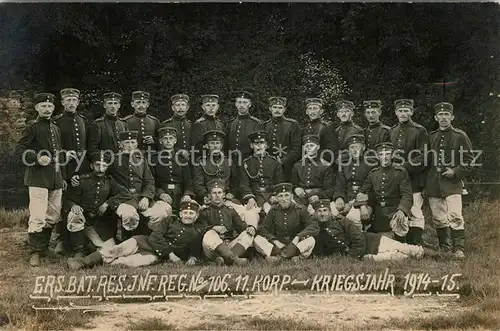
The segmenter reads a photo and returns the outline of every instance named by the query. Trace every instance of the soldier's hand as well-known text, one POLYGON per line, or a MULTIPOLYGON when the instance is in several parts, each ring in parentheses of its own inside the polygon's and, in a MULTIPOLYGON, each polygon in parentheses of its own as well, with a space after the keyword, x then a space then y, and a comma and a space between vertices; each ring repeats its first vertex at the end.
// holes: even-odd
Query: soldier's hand
POLYGON ((319 201, 319 197, 318 195, 314 195, 309 198, 309 203, 313 204, 314 203, 318 201, 319 201))
POLYGON ((160 194, 159 198, 163 201, 171 205, 172 205, 173 200, 171 196, 170 195, 166 193, 161 193, 163 194, 160 194))
POLYGON ((338 211, 342 211, 344 209, 345 203, 343 199, 343 198, 338 197, 335 201, 335 207, 337 210, 338 211))
POLYGON ((405 218, 405 213, 400 210, 398 210, 393 216, 394 221, 398 224, 404 223, 403 222, 405 218))
POLYGON ((62 186, 63 191, 66 191, 68 186, 67 182, 64 180, 63 180, 62 184, 63 188, 62 186))
POLYGON ((209 205, 211 201, 209 196, 205 196, 204 199, 204 203, 205 205, 209 205))
POLYGON ((356 199, 357 202, 364 202, 368 201, 369 198, 367 194, 363 193, 362 194, 361 192, 357 194, 356 199))
POLYGON ((195 257, 190 257, 185 264, 187 266, 194 266, 196 264, 197 260, 195 257))
POLYGON ((169 261, 173 262, 175 264, 181 264, 182 262, 182 260, 172 252, 169 255, 169 261))
POLYGON ((304 189, 299 187, 298 187, 296 188, 295 188, 294 192, 297 196, 301 198, 305 198, 307 195, 304 189))
POLYGON ((99 207, 98 212, 99 215, 103 215, 107 210, 108 208, 108 204, 106 203, 104 203, 99 207))
POLYGON ((144 143, 149 145, 154 144, 154 140, 152 136, 150 135, 146 136, 144 136, 143 139, 144 139, 144 143))
POLYGON ((219 226, 215 226, 211 229, 217 232, 219 234, 223 234, 227 232, 227 231, 226 227, 222 225, 217 225, 219 226))
POLYGON ((148 198, 144 197, 139 201, 138 208, 138 210, 142 211, 146 210, 149 206, 149 202, 148 198))
POLYGON ((278 202, 278 200, 276 196, 271 196, 269 199, 269 203, 272 204, 277 204, 278 202))
POLYGON ((47 166, 51 161, 50 157, 49 157, 45 155, 41 156, 38 160, 39 164, 43 166, 47 166))
POLYGON ((454 170, 448 167, 446 167, 446 171, 442 173, 442 176, 446 178, 451 179, 455 177, 455 173, 454 170))
POLYGON ((296 235, 292 241, 292 245, 293 243, 296 247, 298 243, 299 243, 300 239, 298 236, 297 236, 296 235))
POLYGON ((278 249, 282 249, 286 246, 278 240, 274 240, 273 243, 278 249))
POLYGON ((344 206, 344 210, 343 208, 342 212, 343 213, 347 214, 350 210, 351 209, 353 204, 349 202, 350 203, 346 203, 344 206))
POLYGON ((255 236, 256 232, 255 228, 253 226, 249 226, 246 228, 246 232, 251 236, 255 236))
POLYGON ((249 199, 246 205, 246 209, 249 210, 257 207, 257 204, 254 198, 250 198, 252 199, 249 199))
POLYGON ((77 155, 76 151, 72 150, 70 150, 66 152, 66 157, 68 160, 75 159, 75 160, 77 159, 77 155))
POLYGON ((74 175, 73 177, 72 175, 71 181, 71 185, 74 187, 78 187, 80 183, 79 180, 79 175, 74 175))
POLYGON ((234 195, 231 193, 227 193, 225 198, 229 200, 231 200, 235 199, 234 195))
POLYGON ((71 207, 71 212, 76 215, 80 215, 83 214, 83 208, 78 205, 75 205, 71 207))
POLYGON ((362 205, 360 208, 360 212, 361 220, 365 220, 363 221, 369 220, 369 216, 370 218, 368 207, 366 205, 362 205))
POLYGON ((189 159, 189 152, 188 150, 184 150, 184 149, 180 151, 180 155, 185 159, 189 159))

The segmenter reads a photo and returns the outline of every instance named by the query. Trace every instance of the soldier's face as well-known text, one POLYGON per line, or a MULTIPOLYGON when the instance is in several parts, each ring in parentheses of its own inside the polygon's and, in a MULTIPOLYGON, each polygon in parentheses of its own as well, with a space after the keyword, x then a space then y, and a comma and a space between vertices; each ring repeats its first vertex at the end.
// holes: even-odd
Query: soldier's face
POLYGON ((176 136, 170 135, 166 135, 160 139, 160 142, 165 149, 173 149, 177 141, 176 136))
POLYGON ((236 100, 235 105, 238 111, 238 114, 243 115, 248 113, 251 106, 251 102, 249 99, 243 98, 236 98, 236 100))
POLYGON ((116 116, 118 113, 120 106, 121 105, 119 101, 115 100, 106 100, 104 103, 104 107, 107 115, 114 116, 116 116))
POLYGON ((203 109, 205 114, 209 116, 215 116, 219 108, 219 104, 216 102, 207 102, 203 104, 202 105, 202 109, 203 109))
POLYGON ((92 169, 96 175, 100 177, 104 176, 104 175, 108 168, 108 164, 105 162, 98 161, 94 161, 92 164, 92 169))
POLYGON ((38 116, 44 118, 50 118, 53 112, 55 107, 53 103, 49 102, 42 102, 37 104, 36 104, 35 108, 38 113, 38 116))
POLYGON ((340 120, 341 122, 345 122, 350 121, 353 115, 353 111, 349 109, 344 108, 337 110, 337 116, 340 120))
POLYGON ((65 111, 73 113, 76 112, 77 107, 79 103, 79 99, 76 97, 71 96, 69 97, 65 97, 61 102, 63 106, 65 111))
POLYGON ((286 109, 285 106, 276 104, 272 105, 269 109, 270 109, 272 117, 277 118, 282 117, 284 114, 286 109))
POLYGON ((330 208, 325 207, 321 207, 316 210, 316 215, 318 219, 320 222, 324 222, 328 221, 331 216, 331 212, 330 208))
POLYGON ((196 220, 198 217, 198 212, 193 210, 188 209, 184 209, 180 211, 179 215, 183 224, 193 224, 196 220))
POLYGON ((213 188, 210 192, 210 199, 213 204, 219 205, 223 203, 224 199, 224 190, 221 188, 213 188))
POLYGON ((306 156, 312 156, 314 155, 318 152, 319 148, 319 145, 313 142, 309 142, 303 145, 303 150, 306 156))
POLYGON ((380 164, 383 167, 385 167, 390 165, 392 160, 393 152, 392 150, 381 150, 383 151, 378 151, 377 153, 380 164))
POLYGON ((441 128, 447 128, 452 125, 451 124, 454 119, 454 115, 450 112, 446 111, 440 111, 435 115, 435 119, 438 123, 441 128))
POLYGON ((323 112, 323 110, 320 105, 316 104, 309 104, 306 109, 306 113, 310 119, 311 120, 319 119, 323 112))
POLYGON ((133 100, 131 103, 131 105, 134 109, 136 114, 145 114, 147 111, 148 106, 149 108, 149 102, 146 100, 133 100))
POLYGON ((290 192, 281 192, 277 194, 277 198, 279 205, 283 208, 289 208, 292 202, 292 193, 290 192))
POLYGON ((378 123, 381 113, 380 109, 376 108, 370 108, 365 110, 365 115, 367 120, 370 124, 374 123, 378 123))
POLYGON ((130 153, 134 152, 137 148, 138 144, 137 140, 133 139, 129 140, 127 140, 121 141, 119 142, 121 150, 125 153, 130 153))
POLYGON ((212 141, 208 141, 207 145, 210 152, 211 153, 220 153, 222 149, 223 145, 222 141, 218 140, 210 140, 212 141))
POLYGON ((349 146, 349 154, 350 154, 352 158, 359 159, 362 154, 363 150, 364 152, 364 147, 365 147, 363 143, 351 143, 349 146))
POLYGON ((189 108, 189 104, 185 101, 184 100, 180 100, 173 103, 172 108, 173 111, 176 116, 181 117, 185 116, 189 108))
POLYGON ((412 115, 413 115, 413 109, 409 108, 400 108, 395 110, 395 113, 400 123, 404 123, 410 120, 412 115))
POLYGON ((261 141, 256 141, 250 144, 254 154, 257 155, 261 155, 265 154, 267 148, 267 144, 265 140, 259 140, 261 141))

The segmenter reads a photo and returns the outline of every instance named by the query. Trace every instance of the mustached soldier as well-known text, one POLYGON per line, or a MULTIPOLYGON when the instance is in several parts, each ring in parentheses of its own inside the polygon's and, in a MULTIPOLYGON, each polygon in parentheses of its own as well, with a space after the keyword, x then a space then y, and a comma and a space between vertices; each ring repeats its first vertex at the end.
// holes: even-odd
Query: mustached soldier
POLYGON ((195 148, 194 158, 197 159, 200 157, 204 149, 203 143, 204 139, 204 136, 207 131, 217 130, 224 131, 224 125, 217 117, 217 113, 219 109, 219 95, 202 95, 201 98, 203 113, 203 115, 193 123, 192 127, 191 136, 191 146, 195 148))
POLYGON ((171 97, 172 109, 174 115, 170 118, 161 123, 161 127, 174 127, 177 131, 177 140, 176 149, 180 151, 185 158, 189 158, 189 152, 191 148, 191 136, 192 122, 185 117, 189 109, 190 105, 190 97, 186 94, 182 93, 180 94, 176 94, 171 97))
POLYGON ((160 123, 157 118, 147 113, 150 103, 150 93, 145 91, 134 91, 132 94, 132 98, 131 105, 134 109, 134 113, 123 118, 127 125, 128 130, 134 131, 138 131, 138 149, 142 151, 147 151, 151 152, 156 150, 158 146, 157 136, 160 123))
MULTIPOLYGON (((362 128, 355 124, 352 119, 354 115, 355 104, 351 101, 347 100, 341 100, 336 102, 337 112, 337 116, 340 120, 340 124, 335 130, 338 138, 340 154, 347 146, 347 138, 355 134, 362 134, 362 128)), ((344 158, 344 155, 338 155, 343 158, 344 158)))

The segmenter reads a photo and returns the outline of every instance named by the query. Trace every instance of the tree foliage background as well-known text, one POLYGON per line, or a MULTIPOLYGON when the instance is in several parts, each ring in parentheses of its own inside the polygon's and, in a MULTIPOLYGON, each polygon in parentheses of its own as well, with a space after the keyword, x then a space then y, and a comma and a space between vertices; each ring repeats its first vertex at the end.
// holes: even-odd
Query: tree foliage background
MULTIPOLYGON (((81 109, 92 120, 104 112, 100 100, 102 93, 110 90, 122 92, 125 97, 121 112, 123 116, 132 112, 129 104, 131 91, 142 88, 152 93, 151 113, 163 120, 171 115, 169 98, 173 93, 185 92, 193 97, 190 115, 193 120, 200 115, 199 96, 208 92, 221 95, 221 118, 227 119, 236 113, 230 93, 243 88, 255 94, 253 114, 264 119, 269 118, 266 104, 267 98, 273 95, 285 96, 289 99, 288 116, 301 120, 305 118, 303 103, 305 97, 321 96, 327 100, 326 117, 335 121, 333 102, 340 98, 349 98, 357 104, 356 121, 365 126, 361 108, 362 101, 369 98, 381 99, 384 104, 383 121, 390 125, 395 123, 392 102, 398 98, 413 98, 417 106, 415 120, 432 130, 437 127, 433 118, 433 105, 442 100, 455 104, 455 125, 469 134, 475 147, 483 149, 482 168, 479 177, 500 180, 497 169, 499 161, 500 124, 499 120, 500 16, 499 5, 494 3, 359 3, 303 4, 299 3, 187 4, 116 4, 76 3, 12 4, 0 3, 0 88, 6 90, 22 90, 28 97, 36 91, 58 92, 62 87, 75 86, 83 92, 81 109), (455 82, 446 86, 445 92, 439 82, 455 82)), ((12 190, 12 185, 22 187, 22 175, 5 151, 1 163, 0 185, 12 190)), ((26 105, 24 109, 28 117, 34 115, 26 105)))

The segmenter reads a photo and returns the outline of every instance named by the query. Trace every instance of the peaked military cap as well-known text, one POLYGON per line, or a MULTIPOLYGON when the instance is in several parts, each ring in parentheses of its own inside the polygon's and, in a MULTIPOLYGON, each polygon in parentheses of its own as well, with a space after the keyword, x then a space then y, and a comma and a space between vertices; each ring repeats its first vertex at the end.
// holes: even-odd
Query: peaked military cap
POLYGON ((196 201, 192 200, 186 200, 180 203, 180 210, 189 210, 198 211, 200 207, 200 206, 196 201))
POLYGON ((46 102, 50 102, 50 103, 54 104, 55 100, 55 95, 54 95, 50 93, 39 93, 34 96, 35 104, 46 102))
POLYGON ((103 162, 109 165, 111 163, 112 159, 112 155, 111 153, 107 153, 103 151, 98 151, 100 152, 94 152, 91 156, 91 160, 92 164, 94 162, 100 161, 98 162, 103 162))
POLYGON ((178 101, 185 101, 187 103, 191 100, 187 94, 180 93, 182 94, 176 94, 172 96, 171 97, 171 102, 174 103, 178 101))
POLYGON ((391 151, 395 148, 393 148, 393 144, 389 142, 382 142, 384 143, 377 144, 375 147, 375 148, 377 152, 384 151, 391 151))
POLYGON ((310 105, 311 104, 317 104, 321 106, 323 106, 323 100, 320 98, 307 98, 305 101, 306 106, 310 105))
POLYGON ((434 107, 435 114, 436 114, 442 111, 449 112, 453 114, 454 108, 452 104, 451 103, 443 102, 439 102, 441 103, 437 103, 434 107))
POLYGON ((320 137, 316 135, 304 135, 302 138, 302 142, 303 144, 310 143, 314 143, 319 145, 320 143, 320 137))
POLYGON ((206 94, 208 95, 203 95, 201 96, 201 100, 202 104, 211 102, 215 102, 218 103, 219 101, 219 97, 218 95, 210 94, 206 94))
POLYGON ((291 183, 286 183, 280 183, 274 186, 274 189, 276 193, 285 192, 292 192, 293 186, 291 183))
POLYGON ((244 91, 237 91, 235 94, 235 99, 238 98, 243 98, 251 100, 253 96, 250 92, 244 91))
POLYGON ((399 99, 394 102, 394 104, 396 109, 405 108, 410 108, 412 109, 414 105, 414 100, 410 99, 399 99))
POLYGON ((65 88, 60 91, 61 97, 63 99, 67 97, 74 97, 79 98, 80 96, 80 92, 78 89, 72 88, 65 88))
POLYGON ((158 131, 158 135, 160 139, 169 135, 177 137, 177 129, 174 127, 170 127, 166 126, 168 127, 161 127, 158 131))
POLYGON ((132 100, 144 100, 149 101, 150 97, 150 93, 145 91, 136 91, 132 92, 132 100))
POLYGON ((211 190, 215 188, 220 188, 224 189, 225 188, 224 181, 223 181, 220 179, 216 179, 212 180, 207 183, 207 187, 209 191, 213 191, 211 190))
POLYGON ((279 97, 275 96, 277 97, 270 97, 269 100, 269 105, 271 106, 275 105, 279 105, 286 106, 287 100, 285 97, 279 97))
POLYGON ((355 143, 365 143, 365 139, 364 135, 360 134, 354 134, 348 137, 346 142, 347 146, 348 146, 355 143))
POLYGON ((110 100, 115 101, 121 101, 122 97, 122 95, 118 93, 114 92, 107 92, 109 93, 104 93, 103 96, 104 101, 110 100))
POLYGON ((332 202, 328 199, 320 199, 312 204, 312 206, 314 209, 315 210, 322 208, 330 208, 330 203, 332 202))
POLYGON ((337 110, 343 109, 347 109, 354 110, 355 106, 355 105, 352 101, 346 100, 339 100, 341 101, 337 101, 335 104, 337 108, 337 110))
POLYGON ((224 141, 225 137, 226 136, 224 132, 220 130, 211 130, 206 132, 205 132, 203 136, 205 142, 209 141, 218 140, 224 141))
POLYGON ((258 140, 263 140, 261 139, 267 140, 267 131, 262 130, 258 130, 258 131, 251 132, 248 136, 249 141, 251 142, 255 142, 258 140))
POLYGON ((365 109, 371 109, 376 108, 374 109, 379 109, 382 107, 382 103, 381 100, 367 100, 363 102, 363 105, 365 109))
POLYGON ((133 140, 137 140, 138 138, 138 131, 124 131, 119 133, 119 141, 133 140))

